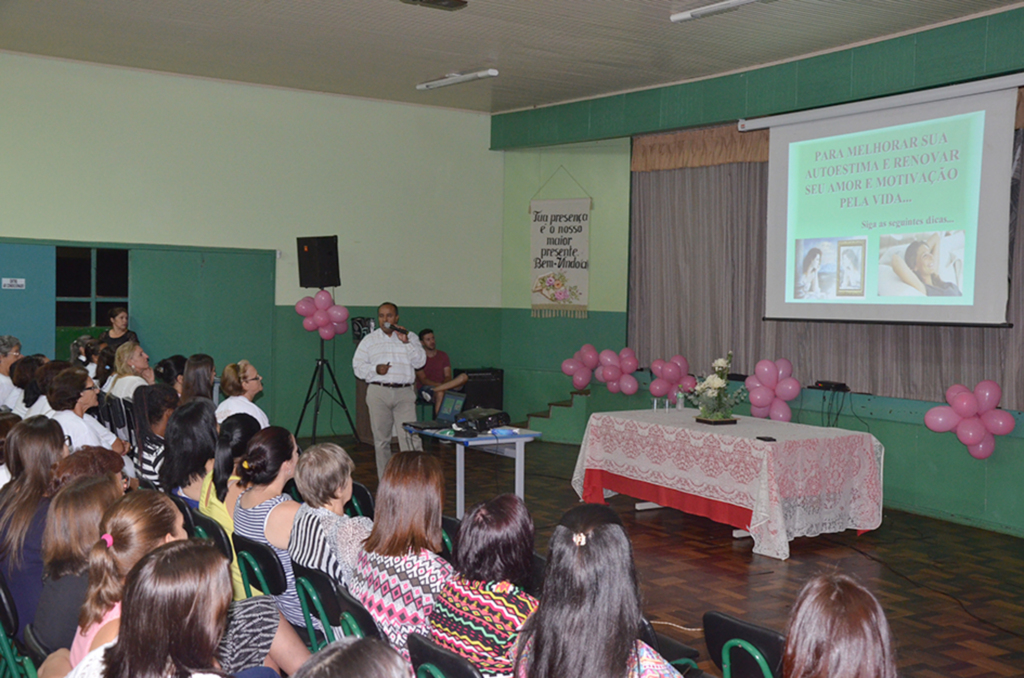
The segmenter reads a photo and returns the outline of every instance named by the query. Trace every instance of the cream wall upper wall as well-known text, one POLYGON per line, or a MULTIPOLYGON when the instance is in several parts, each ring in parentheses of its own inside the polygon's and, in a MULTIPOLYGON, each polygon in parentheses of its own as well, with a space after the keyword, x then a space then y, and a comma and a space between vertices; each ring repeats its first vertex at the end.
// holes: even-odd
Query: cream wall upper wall
POLYGON ((387 298, 404 305, 499 306, 501 301, 503 154, 489 151, 490 117, 483 115, 214 81, 11 54, 0 54, 0 235, 44 239, 278 249, 282 254, 276 270, 276 304, 292 304, 306 292, 298 288, 295 236, 338 235, 342 286, 335 292, 340 304, 373 305, 387 298), (441 283, 437 275, 457 260, 458 284, 441 283))
POLYGON ((630 179, 631 140, 627 138, 606 141, 518 151, 505 151, 503 267, 502 306, 506 308, 529 308, 532 283, 529 204, 532 199, 593 197, 590 225, 589 309, 593 311, 626 312, 629 255, 630 179))

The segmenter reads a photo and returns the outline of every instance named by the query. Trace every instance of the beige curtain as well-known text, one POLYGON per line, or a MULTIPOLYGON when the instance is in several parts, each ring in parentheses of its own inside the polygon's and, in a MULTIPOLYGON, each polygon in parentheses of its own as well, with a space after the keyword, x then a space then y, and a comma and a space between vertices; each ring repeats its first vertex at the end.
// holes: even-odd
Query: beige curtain
POLYGON ((1021 187, 1020 180, 1022 133, 1017 131, 1014 150, 1015 166, 1009 252, 1011 279, 1007 320, 1013 328, 993 328, 764 321, 767 162, 749 162, 633 173, 628 335, 642 365, 679 353, 687 357, 695 374, 708 374, 712 360, 734 350, 734 371, 751 374, 758 359, 787 357, 794 363, 794 376, 804 384, 820 379, 845 382, 855 391, 900 398, 942 401, 946 387, 961 382, 972 388, 981 379, 994 379, 1003 386, 1003 408, 1024 409, 1024 382, 1019 377, 1024 359, 1024 320, 1020 306, 1024 282, 1012 273, 1024 271, 1024 238, 1016 238, 1021 187))

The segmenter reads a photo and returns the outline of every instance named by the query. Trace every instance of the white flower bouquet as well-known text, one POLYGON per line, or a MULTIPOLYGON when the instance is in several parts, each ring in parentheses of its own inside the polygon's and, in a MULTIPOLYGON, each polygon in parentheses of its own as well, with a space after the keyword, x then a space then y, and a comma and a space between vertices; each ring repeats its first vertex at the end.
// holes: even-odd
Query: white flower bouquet
POLYGON ((730 369, 733 355, 731 350, 726 357, 715 360, 712 365, 714 372, 705 377, 689 392, 680 392, 686 401, 700 410, 700 418, 715 421, 733 421, 732 408, 744 400, 747 392, 746 388, 742 386, 732 393, 728 393, 728 376, 730 369))

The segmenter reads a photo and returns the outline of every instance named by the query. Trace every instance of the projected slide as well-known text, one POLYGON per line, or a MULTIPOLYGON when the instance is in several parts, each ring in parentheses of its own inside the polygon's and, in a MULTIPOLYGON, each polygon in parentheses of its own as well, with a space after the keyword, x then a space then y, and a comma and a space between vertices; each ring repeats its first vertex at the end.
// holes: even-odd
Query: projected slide
POLYGON ((786 265, 785 302, 798 304, 973 305, 985 126, 985 110, 929 120, 790 143, 788 155, 786 265))

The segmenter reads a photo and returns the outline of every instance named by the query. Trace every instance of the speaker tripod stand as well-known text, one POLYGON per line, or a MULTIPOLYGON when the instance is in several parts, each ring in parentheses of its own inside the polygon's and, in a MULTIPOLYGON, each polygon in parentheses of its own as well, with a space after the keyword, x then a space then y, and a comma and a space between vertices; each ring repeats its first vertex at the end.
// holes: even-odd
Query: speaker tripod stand
POLYGON ((308 391, 295 431, 295 436, 298 437, 306 411, 311 402, 314 402, 312 441, 315 445, 317 438, 317 424, 322 402, 325 395, 329 397, 343 409, 353 434, 357 442, 361 442, 356 428, 343 397, 331 365, 324 357, 324 347, 325 341, 320 339, 320 356, 316 363, 308 391), (325 375, 330 376, 330 385, 334 387, 333 393, 325 384, 325 375))

